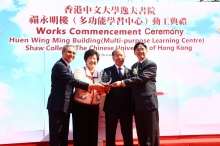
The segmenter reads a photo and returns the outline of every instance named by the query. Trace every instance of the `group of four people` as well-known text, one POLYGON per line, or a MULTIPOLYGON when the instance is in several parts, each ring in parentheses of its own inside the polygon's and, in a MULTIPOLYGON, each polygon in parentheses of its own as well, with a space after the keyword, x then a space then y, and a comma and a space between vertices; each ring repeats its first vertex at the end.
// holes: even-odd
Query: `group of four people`
POLYGON ((96 69, 96 66, 99 60, 100 54, 95 50, 91 49, 86 51, 84 55, 85 67, 77 67, 73 73, 70 68, 70 63, 74 60, 76 53, 75 47, 71 45, 64 45, 62 52, 62 58, 56 62, 52 69, 51 80, 51 92, 49 96, 47 106, 49 117, 49 126, 50 146, 68 146, 68 140, 70 113, 72 113, 73 119, 73 132, 74 146, 97 146, 98 140, 98 127, 99 105, 103 97, 106 97, 103 110, 105 111, 106 142, 106 146, 115 146, 115 137, 118 119, 120 123, 121 131, 124 142, 124 146, 133 146, 132 118, 134 114, 138 139, 140 146, 159 146, 159 125, 158 102, 156 90, 156 79, 157 65, 146 57, 148 51, 147 47, 144 43, 140 42, 134 45, 134 53, 138 60, 130 69, 124 65, 125 56, 125 52, 119 48, 115 49, 112 53, 112 58, 114 62, 114 65, 104 69, 104 71, 110 71, 112 80, 110 86, 106 87, 100 84, 101 79, 100 74, 96 69), (74 87, 75 89, 73 94, 74 87))

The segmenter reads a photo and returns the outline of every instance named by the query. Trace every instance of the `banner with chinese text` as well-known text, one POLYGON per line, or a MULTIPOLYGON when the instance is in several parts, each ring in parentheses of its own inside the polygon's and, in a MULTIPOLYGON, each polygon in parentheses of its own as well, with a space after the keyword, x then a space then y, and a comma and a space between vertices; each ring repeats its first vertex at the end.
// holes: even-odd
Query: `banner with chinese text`
MULTIPOLYGON (((190 135, 219 134, 220 128, 220 118, 219 114, 220 108, 220 48, 220 3, 165 3, 123 2, 123 3, 107 1, 103 3, 85 2, 81 2, 50 0, 45 1, 41 0, 33 0, 31 1, 17 2, 5 8, 0 9, 0 49, 1 53, 0 64, 0 144, 9 143, 29 142, 48 141, 48 114, 46 108, 48 96, 50 92, 51 82, 50 76, 52 67, 57 60, 61 58, 61 50, 63 45, 68 44, 72 44, 76 47, 77 51, 76 59, 71 63, 72 70, 85 64, 83 57, 85 51, 89 49, 94 49, 98 50, 101 56, 97 68, 99 71, 114 64, 111 54, 115 48, 119 48, 124 49, 126 54, 125 65, 129 67, 137 61, 133 49, 134 44, 138 42, 144 42, 148 47, 148 58, 156 62, 158 67, 157 74, 157 87, 159 103, 160 125, 160 130, 161 136, 172 135, 190 135)), ((99 139, 105 139, 105 124, 103 111, 100 111, 99 130, 99 139)), ((119 128, 116 135, 117 139, 122 139, 119 128)), ((72 124, 70 124, 70 130, 69 139, 72 139, 72 124)), ((134 124, 134 138, 137 138, 136 133, 134 124)))

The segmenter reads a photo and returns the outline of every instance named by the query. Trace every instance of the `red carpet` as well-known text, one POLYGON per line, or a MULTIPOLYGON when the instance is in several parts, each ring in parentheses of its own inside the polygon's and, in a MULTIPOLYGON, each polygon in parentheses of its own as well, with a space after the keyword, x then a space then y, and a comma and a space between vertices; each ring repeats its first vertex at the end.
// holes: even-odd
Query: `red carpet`
POLYGON ((220 135, 203 135, 205 136, 199 135, 201 136, 176 136, 170 137, 172 136, 166 137, 161 137, 161 146, 220 146, 220 135))
MULTIPOLYGON (((198 136, 162 136, 160 139, 161 146, 220 146, 220 135, 202 135, 198 136)), ((0 144, 2 146, 49 146, 48 142, 41 142, 39 143, 31 143, 13 144, 0 144)), ((117 141, 117 146, 123 146, 123 142, 121 141, 117 141)), ((138 146, 138 142, 139 141, 135 140, 134 141, 135 146, 138 146)), ((72 141, 68 142, 70 143, 69 146, 73 146, 72 141)), ((105 146, 105 142, 104 145, 102 146, 105 146)))

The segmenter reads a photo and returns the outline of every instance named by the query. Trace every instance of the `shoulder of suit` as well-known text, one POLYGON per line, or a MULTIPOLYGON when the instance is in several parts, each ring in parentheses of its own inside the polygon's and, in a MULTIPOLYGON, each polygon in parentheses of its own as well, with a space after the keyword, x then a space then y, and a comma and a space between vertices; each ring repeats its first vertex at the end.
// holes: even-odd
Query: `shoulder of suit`
POLYGON ((150 60, 147 61, 151 62, 149 63, 156 64, 154 61, 150 60))
POLYGON ((148 59, 147 61, 146 59, 146 64, 149 64, 157 66, 157 64, 153 61, 148 59))
POLYGON ((114 64, 113 66, 108 67, 103 70, 111 70, 114 66, 115 68, 114 64))
POLYGON ((53 68, 60 67, 62 67, 67 66, 60 60, 59 60, 54 64, 53 68))
POLYGON ((132 68, 137 66, 137 62, 133 64, 132 67, 132 68))
POLYGON ((59 61, 56 61, 56 65, 58 63, 62 63, 61 60, 57 60, 59 61))
POLYGON ((67 65, 67 64, 62 58, 56 62, 61 63, 65 65, 66 67, 67 65))
POLYGON ((127 66, 123 65, 124 67, 124 69, 129 69, 127 66))

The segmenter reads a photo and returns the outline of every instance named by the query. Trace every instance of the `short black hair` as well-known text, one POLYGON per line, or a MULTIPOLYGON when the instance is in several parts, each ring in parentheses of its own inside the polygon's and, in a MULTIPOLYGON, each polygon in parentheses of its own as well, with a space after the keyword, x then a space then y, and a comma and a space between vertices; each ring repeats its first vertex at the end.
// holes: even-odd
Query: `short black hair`
POLYGON ((137 42, 139 43, 136 43, 134 47, 134 52, 136 50, 139 45, 143 45, 146 50, 147 50, 147 45, 146 47, 145 43, 141 42, 137 42))
POLYGON ((87 60, 89 56, 96 55, 97 59, 97 63, 99 60, 100 55, 96 50, 92 49, 87 50, 84 54, 84 59, 86 63, 86 59, 87 60))

